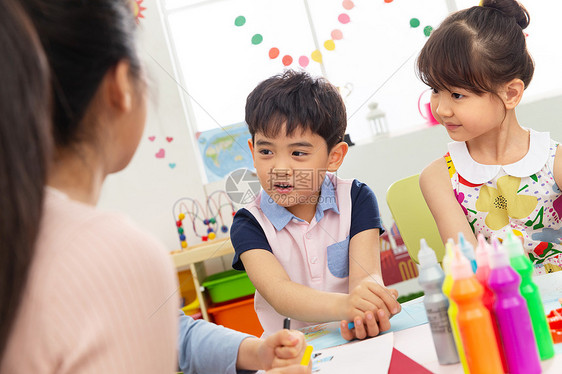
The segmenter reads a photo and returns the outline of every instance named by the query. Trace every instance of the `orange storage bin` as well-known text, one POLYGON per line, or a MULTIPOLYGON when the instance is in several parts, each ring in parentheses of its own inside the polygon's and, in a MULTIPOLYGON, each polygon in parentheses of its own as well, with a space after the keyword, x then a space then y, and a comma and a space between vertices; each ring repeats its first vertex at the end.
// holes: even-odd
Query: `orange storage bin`
POLYGON ((208 309, 208 313, 216 324, 259 337, 263 333, 263 329, 254 310, 254 301, 253 295, 250 297, 237 299, 230 302, 215 306, 208 309))

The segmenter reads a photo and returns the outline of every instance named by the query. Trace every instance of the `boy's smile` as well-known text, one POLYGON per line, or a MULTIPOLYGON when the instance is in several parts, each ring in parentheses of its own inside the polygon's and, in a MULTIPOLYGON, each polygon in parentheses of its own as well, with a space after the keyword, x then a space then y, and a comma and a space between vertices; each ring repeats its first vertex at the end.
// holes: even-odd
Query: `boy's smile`
POLYGON ((313 133, 309 130, 304 131, 298 130, 289 135, 285 134, 284 126, 275 137, 267 137, 262 133, 256 133, 253 140, 248 141, 253 157, 255 168, 262 187, 275 203, 286 208, 294 215, 309 222, 314 215, 321 188, 326 172, 338 170, 332 166, 333 150, 339 149, 342 145, 336 145, 332 151, 328 152, 326 141, 320 135, 313 133))

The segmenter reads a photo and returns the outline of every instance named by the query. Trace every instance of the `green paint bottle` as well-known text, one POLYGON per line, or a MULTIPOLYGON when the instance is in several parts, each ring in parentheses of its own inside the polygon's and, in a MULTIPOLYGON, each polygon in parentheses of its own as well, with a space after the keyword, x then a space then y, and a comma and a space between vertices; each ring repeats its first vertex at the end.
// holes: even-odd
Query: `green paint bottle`
POLYGON ((504 247, 508 250, 511 266, 518 272, 522 279, 520 288, 521 295, 525 298, 529 312, 538 349, 541 360, 545 360, 553 357, 555 353, 549 327, 547 321, 546 316, 538 288, 532 280, 533 265, 524 250, 520 240, 512 232, 508 232, 506 240, 503 243, 504 247))

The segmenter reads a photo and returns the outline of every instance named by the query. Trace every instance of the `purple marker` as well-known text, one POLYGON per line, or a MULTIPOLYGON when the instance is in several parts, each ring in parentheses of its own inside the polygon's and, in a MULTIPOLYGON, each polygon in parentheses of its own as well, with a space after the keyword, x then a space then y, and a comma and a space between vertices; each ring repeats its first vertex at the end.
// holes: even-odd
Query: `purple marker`
POLYGON ((501 246, 498 241, 494 240, 492 249, 489 254, 489 260, 491 269, 488 281, 490 289, 494 290, 495 296, 494 309, 509 370, 510 374, 528 374, 541 373, 541 369, 537 346, 533 344, 535 340, 529 313, 525 299, 521 295, 519 289, 521 278, 517 272, 511 267, 508 254, 501 246))

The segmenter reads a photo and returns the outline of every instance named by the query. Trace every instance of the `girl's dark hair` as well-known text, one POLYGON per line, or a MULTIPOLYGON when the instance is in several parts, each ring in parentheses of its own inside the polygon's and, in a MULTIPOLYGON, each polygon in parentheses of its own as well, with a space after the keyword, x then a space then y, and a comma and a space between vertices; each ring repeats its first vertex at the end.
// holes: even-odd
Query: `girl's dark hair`
POLYGON ((30 21, 15 0, 0 0, 0 214, 0 361, 2 360, 26 283, 28 272, 31 265, 43 206, 43 194, 47 171, 47 164, 51 156, 50 101, 49 92, 48 65, 40 45, 39 39, 30 21))
POLYGON ((465 89, 476 94, 495 93, 500 85, 516 78, 521 79, 527 88, 532 78, 534 70, 534 62, 527 50, 524 29, 529 25, 530 17, 526 9, 515 0, 484 0, 482 6, 477 6, 456 12, 447 17, 439 27, 432 33, 417 59, 418 75, 423 82, 434 89, 441 90, 453 87, 465 89))
POLYGON ((54 100, 54 115, 53 122, 56 147, 68 147, 81 141, 88 133, 88 129, 80 126, 87 109, 107 71, 124 59, 129 61, 133 74, 140 75, 141 68, 136 48, 135 34, 136 26, 131 0, 20 0, 28 12, 38 32, 51 68, 54 100))
POLYGON ((282 74, 276 75, 260 83, 248 96, 245 109, 245 119, 253 139, 258 132, 270 137, 275 137, 285 124, 285 135, 291 135, 296 129, 309 130, 325 139, 329 151, 338 143, 343 140, 347 124, 346 109, 342 99, 336 87, 323 78, 313 78, 308 73, 289 70, 282 74))

